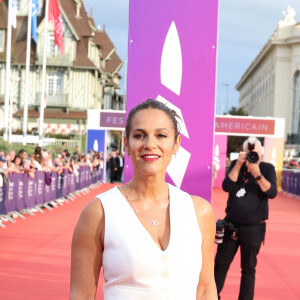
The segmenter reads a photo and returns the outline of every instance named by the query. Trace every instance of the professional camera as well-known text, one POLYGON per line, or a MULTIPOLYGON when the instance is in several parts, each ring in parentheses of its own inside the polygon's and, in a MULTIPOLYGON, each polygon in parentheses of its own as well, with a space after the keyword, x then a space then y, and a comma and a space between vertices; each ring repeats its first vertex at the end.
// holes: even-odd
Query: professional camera
POLYGON ((238 239, 238 230, 230 221, 227 225, 229 231, 231 231, 231 239, 235 241, 238 239))
POLYGON ((223 240, 225 229, 225 221, 220 219, 218 219, 216 223, 216 227, 215 242, 216 244, 220 244, 224 241, 223 240))
POLYGON ((249 139, 248 146, 249 152, 247 154, 247 160, 251 163, 256 164, 259 159, 258 153, 254 151, 253 151, 255 147, 255 142, 256 138, 254 141, 250 141, 249 139))

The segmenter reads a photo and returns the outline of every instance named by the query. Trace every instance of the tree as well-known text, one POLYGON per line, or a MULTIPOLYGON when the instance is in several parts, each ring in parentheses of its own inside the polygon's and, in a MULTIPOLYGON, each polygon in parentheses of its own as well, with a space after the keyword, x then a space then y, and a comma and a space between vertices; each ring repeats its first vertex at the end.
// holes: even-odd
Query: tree
MULTIPOLYGON (((245 139, 245 137, 235 136, 228 136, 227 147, 227 156, 228 156, 233 152, 238 152, 242 151, 242 146, 245 139)), ((241 108, 232 107, 230 111, 229 112, 230 115, 241 116, 247 116, 248 114, 241 108)))

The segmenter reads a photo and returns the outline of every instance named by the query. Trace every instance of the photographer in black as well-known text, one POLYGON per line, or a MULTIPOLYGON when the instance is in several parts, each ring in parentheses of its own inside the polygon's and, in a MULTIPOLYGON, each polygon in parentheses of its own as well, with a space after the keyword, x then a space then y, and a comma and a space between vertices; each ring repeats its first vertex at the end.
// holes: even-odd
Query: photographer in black
POLYGON ((219 298, 220 300, 220 293, 223 287, 228 270, 239 247, 241 255, 241 265, 242 273, 240 285, 239 300, 247 300, 253 299, 254 295, 255 277, 255 270, 257 262, 257 258, 261 245, 265 238, 266 224, 265 220, 268 220, 268 198, 274 198, 277 194, 276 174, 273 165, 265 162, 261 162, 261 142, 254 137, 250 137, 243 143, 243 152, 239 153, 238 159, 233 161, 230 166, 227 174, 222 184, 223 190, 229 193, 226 210, 226 216, 223 222, 219 220, 217 224, 217 231, 220 236, 216 235, 216 242, 219 243, 215 260, 215 279, 219 298), (225 232, 222 238, 222 226, 224 226, 225 232))

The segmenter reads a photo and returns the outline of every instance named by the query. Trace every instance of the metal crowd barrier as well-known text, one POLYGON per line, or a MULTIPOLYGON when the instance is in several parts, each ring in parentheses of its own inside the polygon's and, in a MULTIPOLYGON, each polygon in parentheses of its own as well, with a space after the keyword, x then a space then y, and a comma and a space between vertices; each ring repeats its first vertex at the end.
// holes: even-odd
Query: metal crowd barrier
MULTIPOLYGON (((34 211, 38 211, 43 213, 42 207, 46 208, 50 210, 59 205, 63 205, 63 202, 69 202, 68 199, 73 201, 76 195, 88 193, 88 189, 95 189, 103 180, 103 169, 97 168, 92 173, 89 167, 81 167, 78 170, 78 175, 70 174, 68 170, 64 170, 62 174, 60 175, 53 171, 51 173, 51 182, 48 186, 45 181, 45 173, 41 171, 36 171, 34 178, 29 177, 27 173, 17 174, 15 173, 9 176, 9 183, 3 185, 0 189, 0 215, 4 216, 10 221, 14 223, 16 221, 10 216, 14 213, 18 216, 24 219, 24 214, 34 215, 34 211)), ((0 221, 0 226, 5 227, 1 220, 0 221)))
POLYGON ((292 170, 294 169, 283 169, 282 176, 282 188, 286 193, 292 197, 298 197, 300 194, 300 169, 298 170, 299 169, 292 170))

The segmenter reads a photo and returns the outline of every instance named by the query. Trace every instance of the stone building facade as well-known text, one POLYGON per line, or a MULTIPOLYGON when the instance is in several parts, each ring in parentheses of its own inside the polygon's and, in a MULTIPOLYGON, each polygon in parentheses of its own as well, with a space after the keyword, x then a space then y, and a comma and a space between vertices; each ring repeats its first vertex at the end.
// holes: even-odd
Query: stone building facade
POLYGON ((294 8, 288 7, 287 11, 283 13, 283 18, 279 22, 277 28, 238 82, 236 89, 240 92, 239 99, 239 106, 251 116, 272 117, 278 117, 285 118, 285 139, 287 144, 300 144, 300 23, 296 23, 294 18, 296 14, 294 8))

